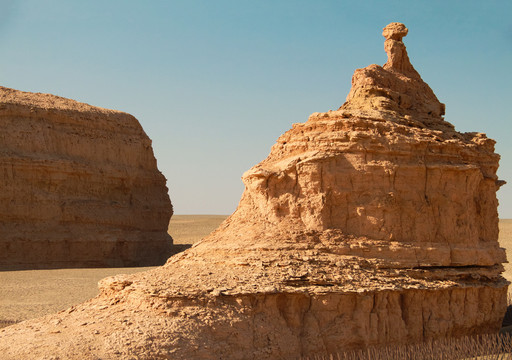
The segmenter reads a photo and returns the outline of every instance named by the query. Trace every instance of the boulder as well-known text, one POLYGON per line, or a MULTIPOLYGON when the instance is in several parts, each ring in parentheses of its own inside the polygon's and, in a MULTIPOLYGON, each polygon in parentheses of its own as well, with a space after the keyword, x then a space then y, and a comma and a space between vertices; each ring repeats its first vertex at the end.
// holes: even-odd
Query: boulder
POLYGON ((150 140, 135 117, 125 113, 96 107, 48 94, 31 93, 0 87, 0 172, 2 180, 0 188, 0 269, 18 269, 162 265, 171 253, 172 240, 167 233, 168 222, 172 214, 172 206, 167 193, 166 180, 158 170, 150 140))
POLYGON ((437 338, 497 332, 505 312, 508 282, 501 276, 506 253, 499 247, 496 191, 501 184, 496 175, 499 157, 494 151, 494 141, 479 133, 459 133, 443 119, 444 107, 410 64, 401 38, 408 32, 403 24, 394 23, 384 29, 389 60, 384 67, 373 65, 356 71, 347 101, 339 110, 312 114, 306 123, 296 124, 278 139, 267 158, 242 176, 246 188, 236 211, 215 231, 188 250, 170 258, 165 266, 143 273, 102 279, 99 297, 61 313, 9 327, 0 332, 0 348, 13 358, 31 354, 50 354, 66 358, 109 359, 136 357, 140 359, 286 359, 323 356, 365 347, 419 342, 437 338))

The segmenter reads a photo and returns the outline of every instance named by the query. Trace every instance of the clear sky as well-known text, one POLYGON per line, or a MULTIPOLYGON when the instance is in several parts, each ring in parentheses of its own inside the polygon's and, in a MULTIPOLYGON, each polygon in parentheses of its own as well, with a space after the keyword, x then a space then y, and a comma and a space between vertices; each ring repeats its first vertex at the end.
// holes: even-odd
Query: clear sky
POLYGON ((446 119, 460 131, 480 131, 497 141, 496 150, 502 156, 499 177, 510 182, 498 191, 500 218, 512 218, 512 1, 474 0, 385 1, 221 0, 142 1, 120 0, 0 0, 0 85, 27 91, 51 93, 99 106, 128 112, 136 116, 151 139, 159 167, 166 177, 176 214, 229 214, 235 210, 244 188, 240 178, 245 171, 265 158, 276 139, 294 123, 307 121, 309 114, 338 108, 345 100, 354 70, 375 63, 383 65, 386 60, 381 33, 384 26, 393 21, 404 22, 410 33, 404 40, 413 64, 447 108, 446 119))

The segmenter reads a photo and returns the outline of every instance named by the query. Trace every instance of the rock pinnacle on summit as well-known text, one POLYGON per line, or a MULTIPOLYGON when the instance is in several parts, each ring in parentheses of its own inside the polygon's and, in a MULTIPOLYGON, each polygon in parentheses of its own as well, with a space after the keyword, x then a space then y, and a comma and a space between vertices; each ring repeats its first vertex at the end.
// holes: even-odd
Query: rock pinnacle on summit
POLYGON ((383 29, 383 35, 386 39, 384 47, 389 59, 382 67, 378 65, 371 65, 365 68, 356 70, 352 79, 352 87, 345 102, 339 110, 343 110, 351 114, 374 119, 380 119, 417 127, 428 127, 443 131, 454 129, 453 125, 443 120, 446 106, 439 101, 430 87, 423 81, 410 62, 405 45, 401 40, 408 33, 408 29, 401 23, 391 23, 383 29))
POLYGON ((384 48, 388 56, 388 61, 383 67, 386 69, 394 69, 401 72, 410 74, 414 76, 419 76, 409 60, 405 45, 402 41, 402 38, 406 36, 409 30, 402 23, 391 23, 383 29, 383 35, 386 39, 384 44, 384 48))
POLYGON ((100 282, 101 295, 68 311, 0 329, 0 350, 7 360, 52 354, 68 359, 116 359, 136 356, 140 359, 285 359, 326 356, 348 350, 425 341, 445 337, 491 333, 499 330, 507 304, 507 282, 501 275, 506 256, 498 241, 497 191, 501 183, 496 176, 500 156, 493 151, 495 142, 481 133, 460 133, 443 118, 444 106, 411 66, 401 39, 408 31, 402 24, 393 23, 384 28, 385 46, 390 58, 385 66, 373 65, 354 71, 351 89, 344 104, 338 110, 312 114, 305 123, 297 123, 277 139, 267 158, 243 174, 245 189, 237 209, 219 228, 189 249, 170 258, 164 266, 144 273, 107 278, 100 282))

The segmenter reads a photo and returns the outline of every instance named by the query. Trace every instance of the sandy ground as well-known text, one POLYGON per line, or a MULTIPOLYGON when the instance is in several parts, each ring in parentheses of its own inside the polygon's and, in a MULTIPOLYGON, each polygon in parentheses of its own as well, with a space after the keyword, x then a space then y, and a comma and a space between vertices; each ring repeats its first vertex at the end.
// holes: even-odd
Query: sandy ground
MULTIPOLYGON (((151 268, 105 268, 103 269, 70 269, 48 270, 18 271, 6 271, 0 272, 0 327, 6 326, 13 321, 20 321, 59 311, 96 296, 98 292, 97 283, 102 278, 118 274, 124 274, 144 271, 151 268)), ((192 244, 213 231, 227 216, 187 215, 173 216, 168 231, 173 237, 176 244, 192 244)), ((512 260, 512 219, 507 220, 500 220, 500 244, 507 249, 507 257, 512 260)), ((512 264, 505 264, 505 277, 512 282, 512 264)))
MULTIPOLYGON (((119 274, 128 274, 147 270, 152 268, 114 268, 84 269, 35 270, 19 271, 0 271, 0 327, 7 325, 11 322, 24 320, 63 310, 75 304, 80 303, 97 295, 98 291, 97 284, 100 279, 119 274)), ((193 244, 218 227, 227 216, 214 215, 210 216, 202 215, 174 215, 169 225, 169 232, 173 238, 175 244, 193 244)))
MULTIPOLYGON (((500 232, 499 237, 499 242, 501 246, 506 249, 507 257, 509 263, 504 264, 505 270, 504 277, 508 280, 512 282, 512 223, 512 219, 501 219, 499 223, 499 228, 500 232)), ((509 294, 511 291, 509 288, 509 294)))
POLYGON ((193 244, 216 229, 227 217, 226 215, 174 215, 169 224, 169 233, 173 238, 175 244, 193 244))

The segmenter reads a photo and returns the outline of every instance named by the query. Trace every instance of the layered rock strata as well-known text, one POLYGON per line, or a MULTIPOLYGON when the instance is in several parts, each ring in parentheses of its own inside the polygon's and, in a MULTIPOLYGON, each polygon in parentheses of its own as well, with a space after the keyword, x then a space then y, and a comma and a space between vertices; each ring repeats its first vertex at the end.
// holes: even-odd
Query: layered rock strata
POLYGON ((172 240, 167 233, 167 226, 172 213, 172 206, 168 197, 165 178, 158 170, 149 139, 136 119, 128 114, 96 107, 52 95, 29 93, 0 87, 0 172, 2 180, 0 191, 0 269, 154 265, 163 264, 170 253, 172 240))
POLYGON ((52 354, 68 358, 109 359, 137 357, 141 359, 291 359, 303 356, 314 357, 372 345, 387 345, 498 331, 506 306, 507 282, 500 276, 505 256, 497 241, 498 227, 496 192, 500 184, 496 176, 499 157, 494 151, 494 141, 479 133, 459 133, 442 118, 444 107, 410 64, 401 38, 408 29, 394 22, 384 29, 389 60, 384 67, 373 65, 356 71, 347 101, 339 110, 312 114, 306 123, 296 125, 277 140, 268 158, 244 174, 245 191, 237 209, 218 229, 190 249, 169 259, 165 266, 145 273, 109 278, 100 282, 101 295, 89 302, 57 314, 0 330, 0 349, 12 358, 26 354, 52 354), (24 349, 15 350, 12 344, 23 343, 24 349))

